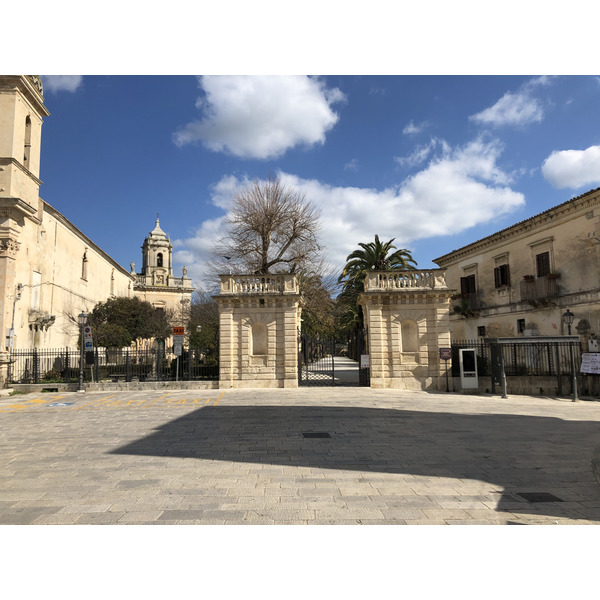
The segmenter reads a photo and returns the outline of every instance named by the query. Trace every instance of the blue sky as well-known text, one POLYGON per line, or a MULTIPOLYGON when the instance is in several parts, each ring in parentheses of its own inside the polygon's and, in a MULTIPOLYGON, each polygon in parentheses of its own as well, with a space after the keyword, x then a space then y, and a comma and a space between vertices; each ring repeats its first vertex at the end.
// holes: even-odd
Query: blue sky
POLYGON ((61 212, 123 266, 141 265, 141 245, 159 212, 161 226, 172 238, 177 274, 185 264, 194 279, 201 282, 207 253, 220 231, 231 193, 251 180, 277 173, 322 209, 322 237, 330 264, 338 268, 358 243, 371 241, 375 234, 411 250, 420 267, 431 267, 433 259, 600 185, 600 78, 593 76, 206 76, 97 76, 44 78, 46 104, 51 114, 44 122, 41 163, 42 197, 61 212))

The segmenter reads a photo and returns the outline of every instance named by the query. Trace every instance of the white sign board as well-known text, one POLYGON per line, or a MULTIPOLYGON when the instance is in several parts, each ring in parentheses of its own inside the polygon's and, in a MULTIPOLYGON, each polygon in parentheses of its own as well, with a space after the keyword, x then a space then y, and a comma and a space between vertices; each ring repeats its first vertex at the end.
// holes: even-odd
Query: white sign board
POLYGON ((182 351, 184 340, 185 335, 173 335, 174 349, 173 351, 176 356, 180 356, 182 355, 182 351))
POLYGON ((582 353, 582 357, 581 372, 589 374, 600 374, 600 353, 582 353))
POLYGON ((370 368, 370 356, 368 355, 361 355, 360 360, 360 368, 363 369, 370 368))

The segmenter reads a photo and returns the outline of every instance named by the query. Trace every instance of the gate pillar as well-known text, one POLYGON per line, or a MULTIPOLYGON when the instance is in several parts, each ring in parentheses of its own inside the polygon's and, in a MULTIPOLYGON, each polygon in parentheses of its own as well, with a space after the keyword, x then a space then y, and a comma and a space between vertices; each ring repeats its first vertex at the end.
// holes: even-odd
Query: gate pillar
POLYGON ((300 322, 300 297, 297 279, 292 275, 221 275, 221 291, 215 298, 219 308, 220 322, 220 388, 260 387, 265 388, 298 387, 298 334, 300 322))
POLYGON ((447 288, 443 269, 381 272, 369 272, 365 281, 365 291, 360 295, 359 302, 363 308, 367 333, 367 345, 370 357, 370 370, 371 388, 394 388, 412 390, 445 390, 445 362, 440 357, 439 348, 451 348, 449 317, 450 300, 454 291, 447 288))

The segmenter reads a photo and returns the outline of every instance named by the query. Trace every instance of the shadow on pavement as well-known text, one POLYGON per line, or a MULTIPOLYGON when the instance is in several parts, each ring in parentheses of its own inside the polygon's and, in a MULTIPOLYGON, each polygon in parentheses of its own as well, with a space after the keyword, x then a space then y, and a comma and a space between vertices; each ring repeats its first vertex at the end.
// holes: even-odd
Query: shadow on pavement
MULTIPOLYGON (((596 421, 569 421, 557 418, 500 414, 473 415, 373 408, 293 406, 207 406, 163 425, 152 434, 113 451, 117 454, 194 458, 263 464, 351 470, 369 473, 395 473, 486 481, 505 488, 497 510, 554 515, 572 518, 584 518, 575 510, 569 508, 568 501, 579 493, 590 498, 590 486, 597 485, 591 469, 592 448, 597 444, 599 425, 596 421), (564 502, 528 502, 517 493, 553 493, 564 502), (330 437, 304 437, 305 433, 329 434, 330 437)), ((591 500, 600 500, 600 486, 597 492, 591 500)))

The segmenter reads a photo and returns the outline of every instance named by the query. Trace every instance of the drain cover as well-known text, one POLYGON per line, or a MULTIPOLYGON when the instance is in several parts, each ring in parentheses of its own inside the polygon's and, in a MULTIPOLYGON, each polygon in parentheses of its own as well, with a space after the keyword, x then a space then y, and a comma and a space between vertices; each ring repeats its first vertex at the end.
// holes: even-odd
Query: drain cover
POLYGON ((304 438, 331 438, 331 435, 327 432, 303 432, 302 434, 304 438))
POLYGON ((542 502, 563 502, 563 500, 549 493, 540 492, 538 493, 518 493, 516 494, 531 503, 542 502))

